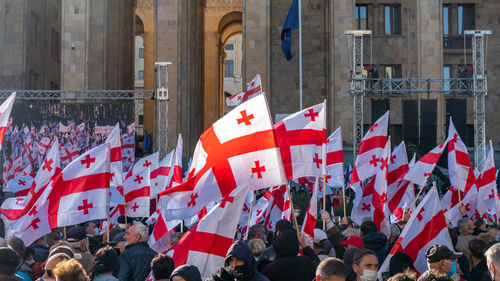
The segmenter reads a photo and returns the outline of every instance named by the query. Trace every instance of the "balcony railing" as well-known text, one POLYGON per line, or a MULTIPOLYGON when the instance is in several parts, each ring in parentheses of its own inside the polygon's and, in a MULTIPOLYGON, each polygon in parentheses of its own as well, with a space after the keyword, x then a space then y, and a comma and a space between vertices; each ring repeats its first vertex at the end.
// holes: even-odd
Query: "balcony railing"
MULTIPOLYGON (((443 39, 443 48, 446 49, 464 49, 464 36, 444 36, 443 39)), ((470 50, 472 45, 470 36, 466 36, 468 37, 465 37, 465 47, 470 50)))

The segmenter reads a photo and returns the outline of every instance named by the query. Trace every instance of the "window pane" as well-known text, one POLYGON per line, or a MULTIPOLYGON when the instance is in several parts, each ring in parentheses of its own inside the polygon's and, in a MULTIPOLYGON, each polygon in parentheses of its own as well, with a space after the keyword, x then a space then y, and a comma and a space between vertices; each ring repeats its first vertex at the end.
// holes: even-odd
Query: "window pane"
POLYGON ((139 51, 139 58, 144 58, 144 48, 140 48, 139 51))
POLYGON ((385 34, 390 35, 391 35, 391 19, 390 6, 385 6, 384 12, 385 24, 385 34))
MULTIPOLYGON (((446 79, 450 79, 450 67, 448 66, 444 66, 443 69, 443 78, 446 79)), ((450 82, 448 81, 444 81, 443 89, 445 90, 445 94, 449 94, 450 86, 450 82)))
POLYGON ((144 78, 144 71, 139 71, 139 80, 143 80, 144 78))
POLYGON ((360 29, 365 30, 367 30, 367 7, 365 6, 361 6, 359 7, 360 17, 360 29))
POLYGON ((448 11, 448 7, 443 7, 443 33, 445 36, 449 34, 449 22, 448 11))
POLYGON ((458 34, 463 34, 463 6, 458 6, 458 34))
POLYGON ((466 6, 465 7, 465 13, 464 18, 465 16, 465 22, 464 26, 465 30, 474 30, 475 28, 475 21, 474 6, 472 5, 468 5, 466 6))

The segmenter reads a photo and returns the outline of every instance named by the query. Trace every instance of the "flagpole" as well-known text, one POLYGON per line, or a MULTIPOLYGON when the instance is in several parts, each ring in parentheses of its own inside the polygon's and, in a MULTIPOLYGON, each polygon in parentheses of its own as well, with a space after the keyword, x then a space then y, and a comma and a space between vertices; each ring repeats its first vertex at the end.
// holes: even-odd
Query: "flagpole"
POLYGON ((291 215, 292 218, 297 231, 298 232, 300 232, 300 229, 299 229, 297 220, 295 215, 293 201, 291 195, 289 185, 291 184, 289 183, 286 185, 287 189, 287 193, 290 201, 291 215))
POLYGON ((253 213, 254 202, 256 197, 255 196, 255 191, 252 191, 252 199, 250 207, 248 219, 247 224, 247 231, 246 231, 244 239, 245 241, 248 240, 248 235, 250 226, 252 211, 253 213))
MULTIPOLYGON (((324 176, 323 179, 323 211, 326 211, 326 176, 324 176)), ((326 230, 326 223, 324 219, 323 222, 323 230, 326 230)))
POLYGON ((298 13, 299 33, 299 86, 300 104, 299 109, 302 110, 303 106, 302 101, 303 91, 302 84, 302 29, 301 10, 301 0, 298 0, 298 13))
POLYGON ((342 187, 343 199, 343 207, 344 217, 348 217, 346 215, 346 204, 345 189, 345 183, 342 187))

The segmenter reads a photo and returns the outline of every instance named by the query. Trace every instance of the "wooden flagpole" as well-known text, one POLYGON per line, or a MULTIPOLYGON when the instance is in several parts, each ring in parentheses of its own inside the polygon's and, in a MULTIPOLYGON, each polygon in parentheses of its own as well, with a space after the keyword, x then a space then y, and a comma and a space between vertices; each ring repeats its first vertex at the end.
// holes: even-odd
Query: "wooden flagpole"
MULTIPOLYGON (((323 211, 326 211, 326 176, 324 176, 323 179, 323 211)), ((326 223, 324 219, 323 222, 323 230, 326 231, 326 223)))
POLYGON ((287 188, 287 192, 290 202, 291 214, 294 224, 298 233, 299 231, 300 233, 300 229, 299 229, 297 220, 295 215, 293 201, 291 195, 289 186, 290 184, 289 182, 286 186, 287 188))

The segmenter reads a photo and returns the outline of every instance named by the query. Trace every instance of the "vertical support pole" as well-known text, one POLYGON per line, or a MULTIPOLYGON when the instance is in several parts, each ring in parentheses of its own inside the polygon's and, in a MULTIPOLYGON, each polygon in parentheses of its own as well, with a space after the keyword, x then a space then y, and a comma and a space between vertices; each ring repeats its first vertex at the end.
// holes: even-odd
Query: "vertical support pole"
POLYGON ((299 33, 299 97, 300 99, 299 110, 302 110, 303 106, 303 90, 302 63, 302 30, 301 9, 301 0, 298 0, 298 13, 299 33))
POLYGON ((168 76, 168 67, 173 63, 169 62, 155 62, 155 66, 157 69, 157 88, 155 98, 155 112, 156 116, 155 121, 155 130, 154 135, 156 152, 158 150, 160 159, 164 157, 167 153, 168 147, 168 105, 169 99, 168 76))

